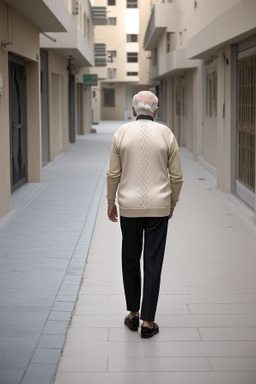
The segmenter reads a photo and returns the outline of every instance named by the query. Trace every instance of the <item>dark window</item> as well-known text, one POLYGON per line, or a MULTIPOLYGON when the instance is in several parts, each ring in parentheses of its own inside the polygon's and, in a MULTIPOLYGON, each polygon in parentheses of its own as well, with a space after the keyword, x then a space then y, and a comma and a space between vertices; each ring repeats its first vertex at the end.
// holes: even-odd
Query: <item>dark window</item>
POLYGON ((137 0, 127 0, 127 8, 137 8, 138 7, 137 0))
POLYGON ((108 4, 109 6, 114 5, 112 6, 116 5, 115 2, 115 0, 108 0, 108 4))
POLYGON ((138 76, 138 72, 127 72, 127 76, 138 76))
POLYGON ((138 62, 138 53, 136 52, 130 52, 132 53, 127 53, 127 62, 138 62))
POLYGON ((108 62, 114 62, 114 57, 115 59, 117 55, 117 51, 107 51, 107 58, 108 62))
POLYGON ((127 34, 127 42, 138 42, 138 35, 136 34, 127 34))
POLYGON ((116 25, 117 23, 117 18, 115 17, 109 17, 108 20, 108 25, 116 25))
POLYGON ((105 88, 104 90, 103 88, 103 106, 106 107, 114 107, 115 105, 115 89, 109 89, 105 88))
POLYGON ((216 117, 217 115, 217 75, 215 71, 212 72, 207 74, 206 83, 206 114, 210 117, 216 117))

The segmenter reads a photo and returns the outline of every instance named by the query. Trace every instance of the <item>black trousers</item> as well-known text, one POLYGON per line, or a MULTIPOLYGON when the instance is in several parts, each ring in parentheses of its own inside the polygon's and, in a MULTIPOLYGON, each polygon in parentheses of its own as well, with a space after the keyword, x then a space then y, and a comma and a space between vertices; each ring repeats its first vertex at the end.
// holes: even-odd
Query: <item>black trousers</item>
POLYGON ((141 319, 148 321, 154 321, 159 294, 162 266, 165 248, 168 223, 168 217, 157 217, 127 218, 121 216, 120 220, 122 235, 122 261, 123 281, 127 307, 128 311, 136 312, 140 310, 141 298, 141 274, 140 261, 143 248, 143 264, 144 268, 143 293, 141 311, 141 319))

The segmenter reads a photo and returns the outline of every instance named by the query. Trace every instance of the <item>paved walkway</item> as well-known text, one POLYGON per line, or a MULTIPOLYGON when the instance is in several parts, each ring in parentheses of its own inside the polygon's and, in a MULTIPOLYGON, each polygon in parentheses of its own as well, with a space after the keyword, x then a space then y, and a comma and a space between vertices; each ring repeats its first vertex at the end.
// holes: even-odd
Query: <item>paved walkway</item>
POLYGON ((76 300, 89 247, 99 203, 104 185, 110 146, 113 132, 120 123, 116 122, 104 124, 103 130, 99 133, 79 137, 76 144, 71 145, 69 152, 62 155, 53 163, 46 166, 42 183, 27 184, 14 193, 12 198, 13 208, 12 212, 0 221, 0 384, 49 384, 52 380, 65 338, 67 329, 76 300))
POLYGON ((140 383, 156 384, 256 384, 256 228, 244 214, 250 215, 250 211, 241 212, 228 197, 215 188, 215 178, 197 163, 192 161, 192 156, 185 150, 181 150, 185 181, 180 203, 170 224, 157 319, 160 326, 160 334, 149 340, 142 340, 138 333, 132 333, 123 324, 123 319, 126 314, 123 294, 120 263, 120 249, 121 243, 119 225, 109 222, 106 217, 105 193, 103 193, 83 278, 81 289, 58 369, 55 384, 101 384, 140 383))
POLYGON ((172 384, 256 384, 256 227, 252 222, 252 213, 234 198, 215 189, 215 178, 198 163, 193 161, 190 153, 181 148, 181 154, 185 180, 180 201, 170 224, 157 317, 161 332, 150 340, 141 339, 138 333, 131 332, 122 323, 126 314, 123 293, 120 260, 120 225, 107 221, 104 182, 111 136, 117 124, 103 122, 97 128, 98 134, 81 137, 71 150, 45 171, 45 181, 39 185, 28 185, 14 197, 14 211, 0 223, 0 278, 1 295, 0 330, 0 384, 50 384, 66 337, 64 348, 59 363, 54 384, 120 384, 125 383, 172 384), (66 335, 67 328, 75 304, 75 309, 66 335))

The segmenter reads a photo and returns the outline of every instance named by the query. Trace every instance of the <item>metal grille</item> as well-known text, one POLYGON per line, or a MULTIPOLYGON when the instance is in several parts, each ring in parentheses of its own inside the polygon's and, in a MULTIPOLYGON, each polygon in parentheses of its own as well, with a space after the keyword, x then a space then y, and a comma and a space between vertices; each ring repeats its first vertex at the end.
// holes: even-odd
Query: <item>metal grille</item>
POLYGON ((238 60, 238 94, 237 125, 238 123, 237 132, 237 139, 238 151, 237 172, 238 180, 248 188, 254 192, 255 190, 255 127, 256 97, 256 55, 246 57, 238 60))

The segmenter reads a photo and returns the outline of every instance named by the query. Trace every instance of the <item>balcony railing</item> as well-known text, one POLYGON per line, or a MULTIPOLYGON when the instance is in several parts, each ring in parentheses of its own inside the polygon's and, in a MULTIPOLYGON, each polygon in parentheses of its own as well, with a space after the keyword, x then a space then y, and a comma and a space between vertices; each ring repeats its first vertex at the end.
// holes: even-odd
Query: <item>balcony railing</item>
POLYGON ((106 7, 98 7, 94 6, 93 8, 92 6, 92 15, 93 25, 106 25, 107 23, 107 12, 106 7))

